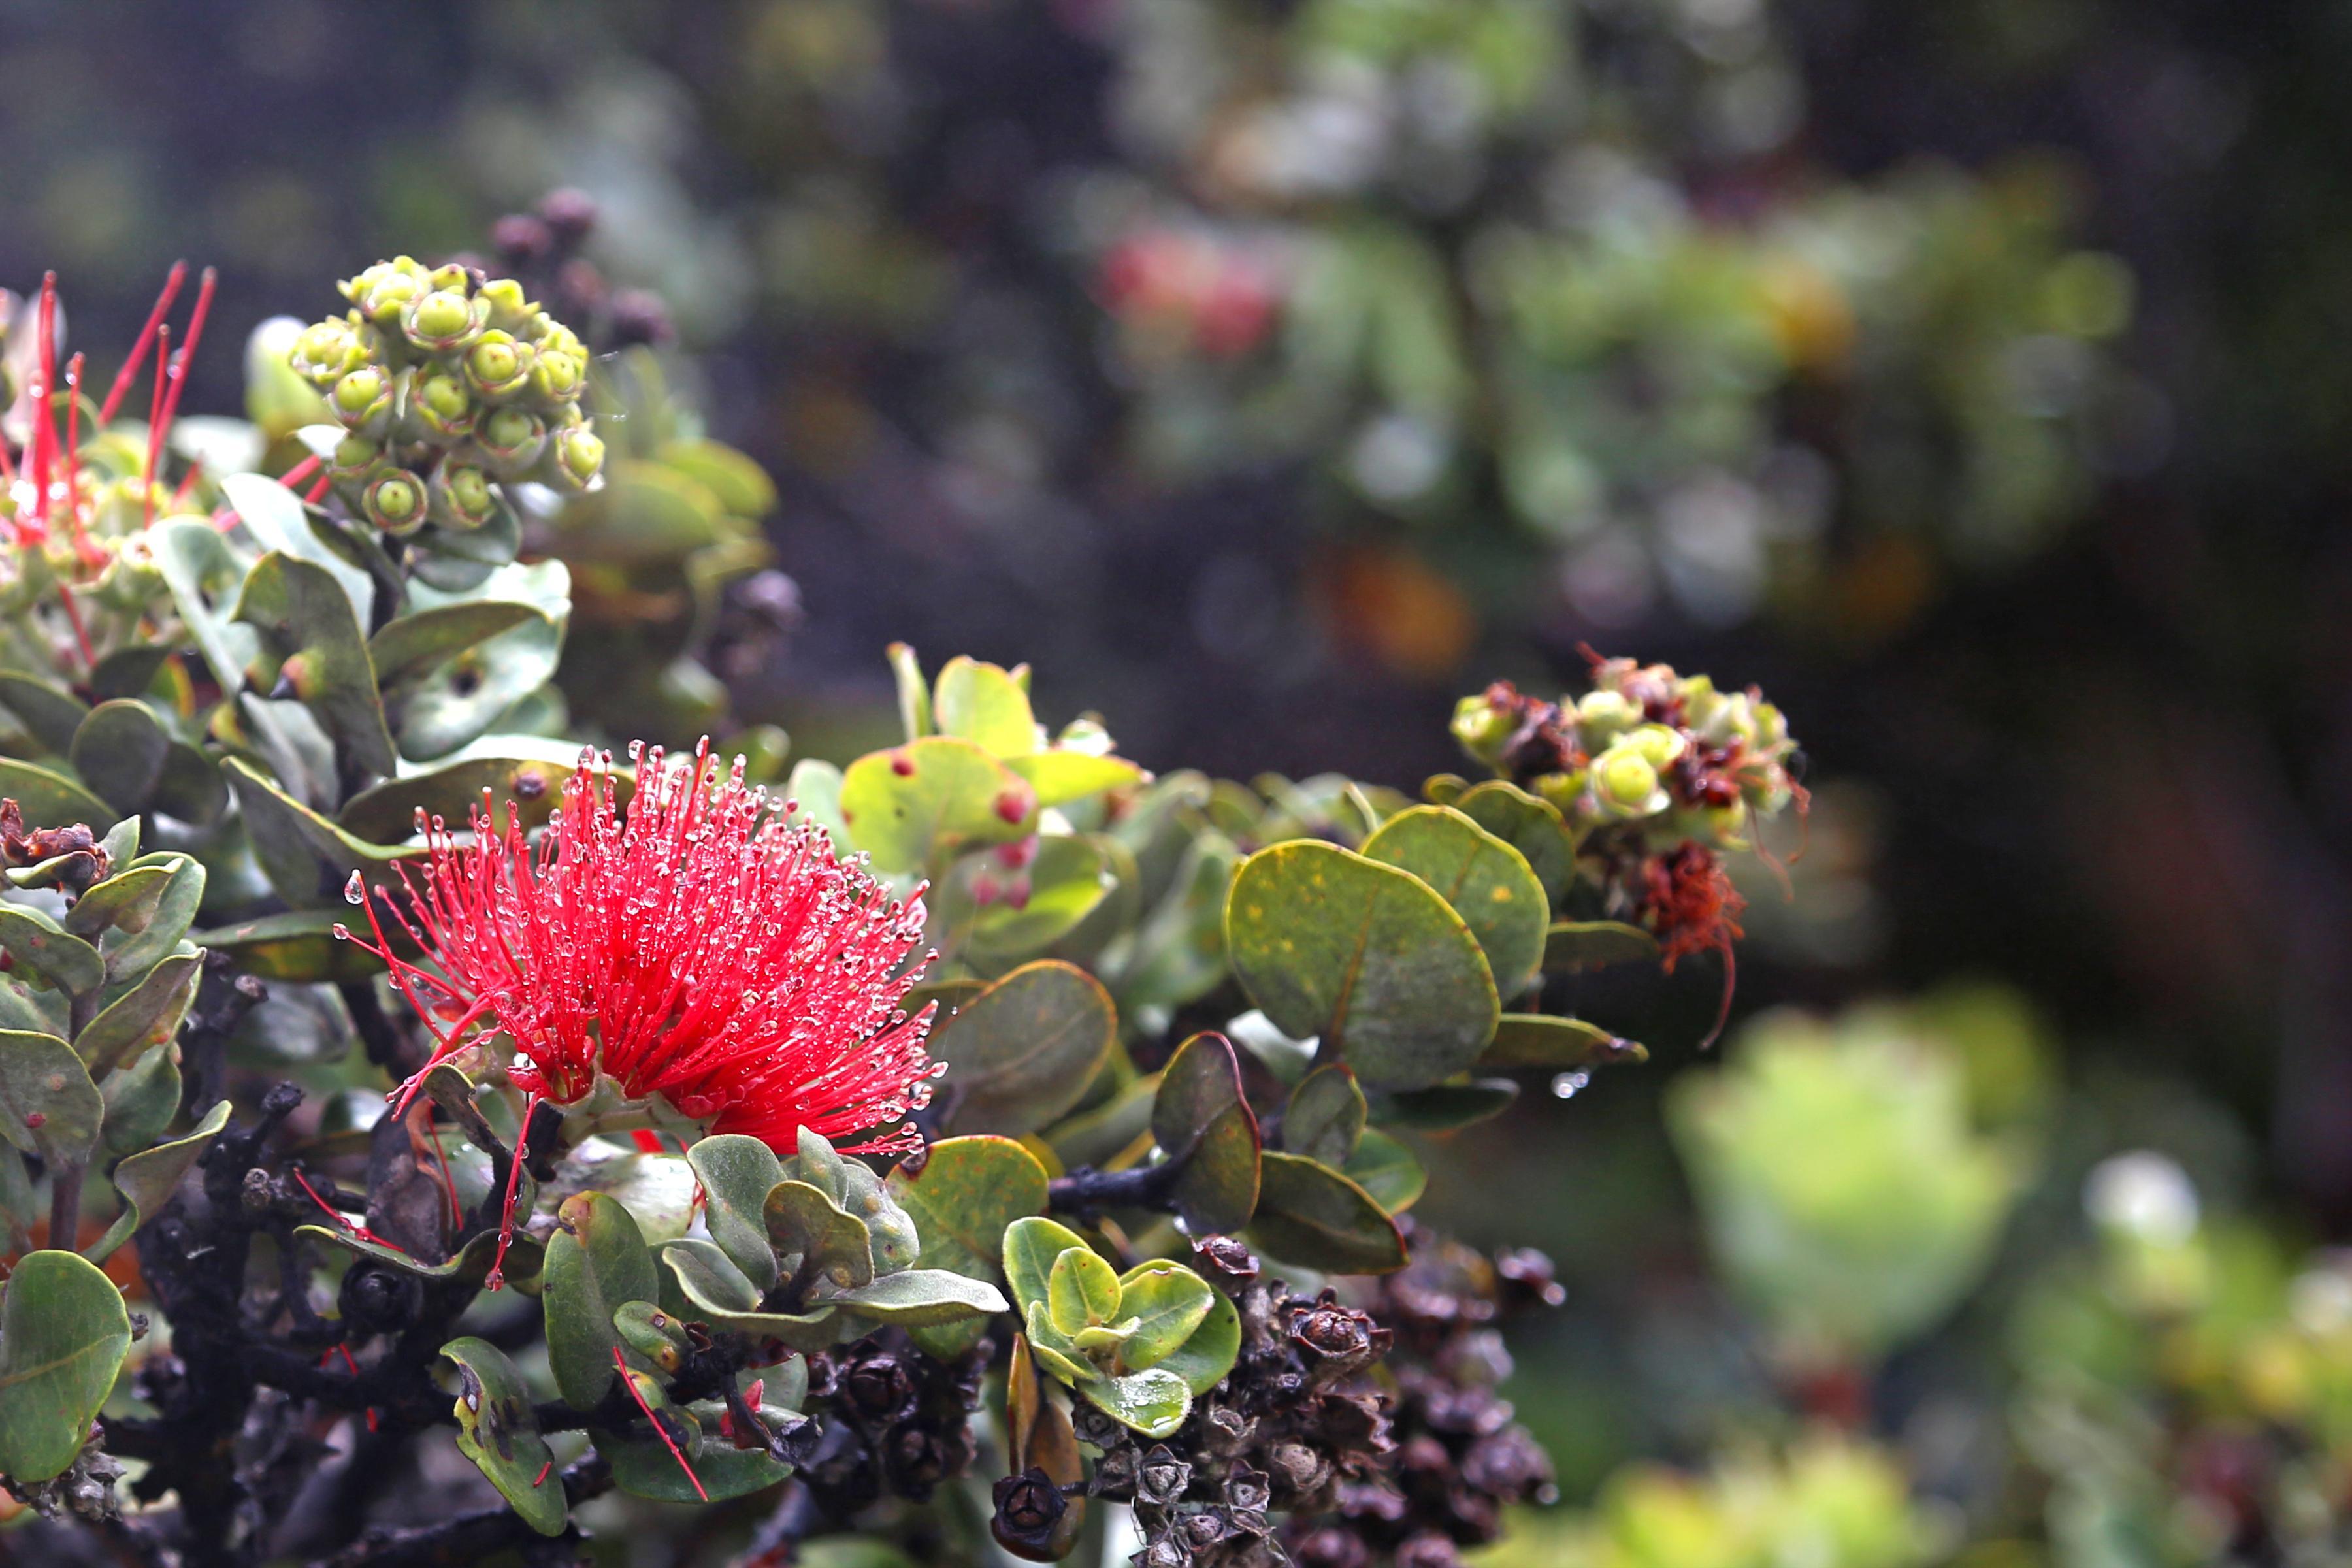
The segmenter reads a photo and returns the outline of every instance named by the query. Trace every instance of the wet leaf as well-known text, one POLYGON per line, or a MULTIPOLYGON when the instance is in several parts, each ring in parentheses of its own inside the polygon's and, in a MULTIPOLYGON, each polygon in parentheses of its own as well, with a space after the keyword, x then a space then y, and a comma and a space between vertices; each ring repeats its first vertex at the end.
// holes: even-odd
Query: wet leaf
POLYGON ((1543 963, 1546 972, 1595 968, 1621 963, 1655 961, 1661 952, 1655 938, 1640 927, 1611 921, 1558 921, 1548 930, 1543 963))
POLYGON ((1410 872, 1437 890, 1464 920, 1485 953, 1497 993, 1506 998, 1525 990, 1538 975, 1551 907, 1544 888, 1519 852, 1453 808, 1424 805, 1410 808, 1385 822, 1361 846, 1364 857, 1410 872))
POLYGON ((1102 904, 1115 884, 1106 849, 1090 836, 1056 835, 1042 838, 1035 857, 1026 870, 1031 890, 1018 908, 1003 897, 978 906, 971 889, 977 878, 985 877, 1002 885, 1008 874, 982 857, 965 863, 942 889, 939 907, 950 929, 968 929, 962 954, 982 968, 1028 958, 1063 937, 1102 904))
POLYGON ((1034 1131, 1060 1118, 1077 1103, 1111 1049, 1117 1022, 1108 992, 1076 966, 1057 961, 1039 961, 1013 971, 934 1030, 929 1044, 933 1058, 950 1064, 941 1091, 950 1100, 950 1123, 960 1131, 1018 1134, 1034 1131))
POLYGON ((0 795, 16 800, 27 828, 60 827, 81 824, 99 830, 117 816, 96 795, 62 773, 12 758, 0 757, 0 795))
POLYGON ((1482 829, 1514 847, 1526 860, 1554 906, 1576 879, 1575 844, 1557 806, 1504 780, 1491 780, 1460 792, 1455 798, 1437 804, 1452 805, 1482 829))
POLYGON ((398 879, 390 868, 404 860, 422 860, 423 850, 368 844, 286 794, 276 783, 241 758, 230 757, 223 764, 244 814, 257 859, 278 892, 298 909, 338 909, 343 905, 343 890, 352 871, 361 871, 371 887, 398 886, 398 879))
POLYGON ((577 1409, 592 1409, 603 1399, 616 1374, 613 1351, 623 1344, 613 1326, 614 1310, 627 1300, 659 1300, 659 1286, 652 1256, 635 1220, 622 1205, 600 1193, 583 1193, 566 1199, 558 1210, 557 1228, 549 1240, 542 1272, 542 1299, 550 1367, 563 1400, 577 1409))
POLYGON ((864 1221, 844 1210, 824 1192, 803 1180, 780 1182, 767 1195, 764 1211, 766 1228, 779 1258, 797 1270, 796 1259, 811 1260, 821 1277, 838 1288, 852 1289, 871 1283, 875 1276, 870 1232, 864 1221))
POLYGON ((738 1133, 705 1137, 689 1147, 687 1156, 704 1192, 706 1221, 711 1238, 759 1291, 765 1292, 778 1283, 777 1258, 768 1232, 765 1210, 768 1195, 783 1178, 782 1164, 765 1142, 738 1133))
MULTIPOLYGON (((193 939, 202 946, 227 954, 239 969, 269 982, 323 983, 363 978, 383 972, 383 963, 355 942, 337 939, 331 931, 348 911, 316 910, 291 911, 194 933, 193 939)), ((399 939, 394 951, 414 952, 395 923, 386 923, 386 933, 399 939)))
POLYGON ((443 1345, 440 1354, 458 1366, 460 1389, 453 1409, 458 1425, 457 1445, 533 1530, 542 1536, 559 1536, 567 1526, 568 1506, 563 1483, 554 1469, 554 1456, 537 1424, 527 1383, 505 1353, 480 1338, 464 1337, 443 1345))
POLYGON ((228 1100, 217 1101, 191 1132, 181 1138, 128 1155, 116 1165, 111 1180, 122 1200, 121 1213, 103 1237, 84 1252, 92 1261, 101 1263, 168 1203, 190 1169, 228 1123, 231 1108, 228 1100))
POLYGON ((355 626, 367 626, 373 616, 376 588, 366 569, 345 557, 314 525, 299 496, 275 479, 257 473, 229 473, 219 481, 230 507, 236 510, 245 527, 265 551, 279 552, 311 564, 328 575, 345 595, 355 626))
POLYGON ((1015 1221, 1003 1232, 1002 1263, 1014 1301, 1024 1316, 1031 1306, 1045 1304, 1052 1268, 1061 1254, 1072 1248, 1087 1249, 1084 1239, 1059 1223, 1042 1216, 1027 1216, 1015 1221))
POLYGON ((854 846, 869 852, 877 869, 896 874, 940 867, 966 847, 1014 841, 1035 833, 1038 808, 1034 791, 980 745, 954 737, 932 736, 857 759, 845 773, 839 804, 854 846))
POLYGON ((180 614, 224 693, 233 700, 245 689, 247 668, 254 659, 259 640, 252 628, 234 621, 231 611, 247 574, 247 563, 208 520, 187 518, 162 521, 148 531, 159 568, 180 614))
MULTIPOLYGON (((1009 1138, 978 1136, 951 1138, 931 1145, 916 1173, 903 1162, 887 1178, 890 1195, 913 1219, 921 1239, 919 1265, 926 1270, 947 1269, 987 1284, 1002 1283, 1003 1234, 1016 1219, 1044 1213, 1047 1199, 1047 1173, 1033 1153, 1009 1138)), ((918 1343, 939 1359, 951 1359, 978 1341, 982 1324, 948 1324, 919 1331, 918 1343)))
POLYGON ((1324 1050, 1349 1062, 1367 1083, 1410 1089, 1442 1080, 1475 1062, 1492 1034, 1500 1010, 1486 959, 1470 929, 1437 892, 1411 874, 1317 840, 1282 843, 1249 858, 1234 879, 1226 913, 1227 950, 1236 973, 1268 1019, 1292 1037, 1320 1037, 1324 1050))
POLYGON ((1454 1131, 1498 1115, 1518 1098, 1518 1085, 1508 1079, 1462 1079, 1386 1097, 1380 1109, 1379 1120, 1385 1123, 1431 1132, 1454 1131))
POLYGON ((151 1052, 134 1067, 110 1075, 99 1084, 105 1107, 100 1144, 104 1154, 128 1155, 154 1144, 179 1112, 183 1080, 173 1049, 151 1052))
POLYGON ((1206 1281, 1179 1263, 1155 1258, 1139 1265, 1117 1279, 1115 1313, 1118 1321, 1133 1323, 1118 1347, 1119 1364, 1124 1370, 1138 1371, 1161 1364, 1193 1336, 1208 1317, 1216 1295, 1206 1281))
POLYGON ((0 1134, 20 1150, 53 1163, 79 1163, 87 1161, 96 1145, 105 1111, 102 1096, 72 1046, 53 1034, 0 1029, 0 1134))
POLYGON ((75 1253, 46 1249, 29 1253, 17 1263, 0 1299, 0 1471, 20 1484, 56 1478, 72 1464, 126 1357, 131 1336, 121 1294, 99 1268, 75 1253))
POLYGON ((153 711, 142 702, 120 699, 92 708, 73 736, 68 755, 77 774, 121 816, 144 808, 160 782, 173 742, 153 711))
POLYGON ((1264 1182, 1257 1213, 1246 1233, 1252 1245, 1280 1261, 1328 1273, 1380 1274, 1403 1268, 1407 1252, 1395 1223, 1360 1185, 1322 1163, 1297 1155, 1268 1152, 1264 1158, 1264 1182))
POLYGON ((1480 1071, 1534 1069, 1555 1071, 1647 1060, 1647 1048, 1580 1019, 1538 1014, 1507 1013, 1502 1016, 1495 1038, 1476 1065, 1480 1071))
POLYGON ((169 957, 157 963, 136 986, 103 1010, 76 1037, 75 1047, 94 1079, 132 1064, 152 1048, 169 1047, 194 998, 201 976, 202 952, 191 952, 169 957))
POLYGON ((1064 805, 1111 789, 1129 786, 1142 779, 1142 768, 1127 759, 1081 751, 1053 748, 1004 758, 1005 766, 1030 784, 1042 806, 1064 805))
POLYGON ((1174 1434, 1191 1412, 1192 1394, 1183 1379, 1164 1370, 1157 1368, 1080 1384, 1077 1392, 1116 1420, 1148 1437, 1164 1438, 1174 1434))
POLYGON ((145 973, 176 951, 200 909, 208 880, 206 867, 192 856, 142 857, 137 869, 161 869, 166 878, 151 906, 142 910, 145 924, 134 931, 120 924, 101 938, 100 948, 110 981, 119 982, 145 973))
POLYGON ((1006 1311, 1010 1306, 996 1288, 957 1272, 943 1269, 910 1268, 877 1278, 866 1285, 823 1296, 824 1304, 849 1309, 861 1316, 909 1328, 938 1326, 1006 1311))
POLYGON ((1087 1248, 1068 1248, 1057 1258, 1048 1274, 1046 1298, 1049 1320, 1061 1333, 1073 1337, 1083 1330, 1112 1322, 1119 1314, 1121 1291, 1118 1276, 1108 1263, 1087 1248))
POLYGON ((401 616, 382 626, 368 640, 368 649, 381 683, 387 687, 428 669, 519 626, 545 617, 534 605, 512 600, 493 599, 450 603, 401 616))
POLYGON ((1283 1117, 1281 1134, 1284 1150, 1340 1168, 1352 1156, 1365 1126, 1368 1112, 1365 1098, 1351 1071, 1342 1064, 1328 1064, 1310 1072, 1293 1092, 1283 1117))
POLYGON ((1039 749, 1039 738, 1026 691, 1005 669, 957 655, 942 667, 937 678, 932 710, 939 734, 968 740, 996 758, 1004 759, 1026 755, 1039 749))
MULTIPOLYGON (((400 842, 415 832, 415 814, 420 810, 461 829, 488 795, 502 828, 511 814, 528 829, 542 826, 560 806, 563 789, 576 770, 582 748, 565 742, 513 735, 477 742, 466 757, 379 784, 347 801, 337 819, 341 828, 362 840, 381 844, 400 842), (478 754, 493 743, 499 748, 493 754, 478 754)), ((616 802, 625 805, 633 792, 633 774, 625 768, 598 771, 614 784, 616 802)))
POLYGON ((620 1439, 600 1434, 595 1447, 612 1464, 616 1486, 631 1495, 654 1500, 683 1503, 719 1502, 761 1491, 790 1477, 793 1471, 761 1449, 738 1449, 720 1444, 709 1445, 690 1461, 703 1489, 698 1494, 668 1449, 650 1434, 620 1439))
MULTIPOLYGON (((366 1258, 404 1274, 430 1281, 480 1285, 486 1281, 497 1255, 499 1237, 494 1231, 473 1236, 455 1257, 438 1263, 427 1262, 387 1244, 364 1238, 347 1229, 308 1225, 296 1227, 299 1236, 366 1258)), ((539 1241, 520 1230, 513 1237, 503 1263, 503 1279, 509 1284, 525 1288, 541 1279, 544 1249, 539 1241)))
POLYGON ((1184 1162, 1173 1194, 1179 1214, 1193 1235, 1231 1232, 1245 1225, 1259 1197, 1260 1131, 1242 1089, 1238 1061, 1223 1036, 1203 1032, 1183 1041, 1163 1072, 1151 1115, 1152 1136, 1170 1159, 1184 1162))
POLYGON ((1155 1369, 1181 1378, 1195 1397, 1205 1395, 1229 1374, 1238 1357, 1242 1336, 1238 1313, 1232 1300, 1221 1293, 1213 1292, 1208 1312, 1186 1340, 1156 1365, 1155 1369))
POLYGON ((532 610, 534 615, 513 627, 436 663, 412 665, 398 682, 386 682, 384 696, 404 757, 418 762, 445 757, 480 738, 514 705, 541 687, 556 671, 570 605, 571 578, 563 561, 551 560, 528 564, 500 564, 480 584, 459 594, 446 594, 423 584, 411 584, 411 597, 419 613, 457 604, 513 603, 532 610))

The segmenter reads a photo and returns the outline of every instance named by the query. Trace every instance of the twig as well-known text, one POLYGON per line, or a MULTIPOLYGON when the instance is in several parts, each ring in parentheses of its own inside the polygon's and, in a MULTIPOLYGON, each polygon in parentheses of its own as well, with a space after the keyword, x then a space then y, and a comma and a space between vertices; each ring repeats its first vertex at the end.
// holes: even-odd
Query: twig
POLYGON ((797 1477, 786 1482, 773 1512, 756 1531, 745 1552, 732 1561, 729 1568, 787 1568, 799 1562, 799 1543, 820 1531, 825 1522, 810 1489, 797 1477))
MULTIPOLYGON (((373 1527, 358 1542, 333 1555, 315 1561, 311 1568, 463 1568, 499 1552, 523 1547, 540 1539, 512 1509, 502 1503, 496 1507, 474 1510, 429 1525, 401 1529, 373 1527)), ((613 1483, 609 1466, 601 1457, 590 1455, 564 1469, 562 1478, 568 1501, 574 1505, 609 1490, 613 1483)))
POLYGON ((1086 1166, 1048 1184, 1048 1205, 1052 1210, 1083 1215, 1097 1214, 1112 1207, 1153 1208, 1164 1206, 1184 1165, 1182 1161, 1171 1160, 1158 1164, 1107 1173, 1086 1166))

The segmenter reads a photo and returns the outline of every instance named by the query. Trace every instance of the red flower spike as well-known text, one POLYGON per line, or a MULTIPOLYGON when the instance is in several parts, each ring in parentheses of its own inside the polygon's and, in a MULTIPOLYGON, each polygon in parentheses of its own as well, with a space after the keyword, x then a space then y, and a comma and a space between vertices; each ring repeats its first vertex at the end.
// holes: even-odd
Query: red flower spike
POLYGON ((138 372, 184 282, 187 268, 185 260, 175 261, 168 275, 163 289, 127 360, 117 373, 100 411, 98 422, 100 427, 111 423, 124 395, 135 380, 138 372))
MULTIPOLYGON (((624 814, 605 759, 584 754, 538 844, 528 841, 510 805, 502 828, 486 801, 461 845, 436 818, 424 825, 430 858, 418 879, 401 869, 404 894, 371 897, 357 878, 346 895, 367 910, 373 942, 337 928, 388 963, 393 980, 437 1039, 433 1062, 493 1034, 513 1041, 509 1078, 530 1098, 572 1105, 608 1077, 631 1100, 656 1095, 711 1132, 744 1132, 790 1153, 803 1125, 835 1141, 881 1127, 926 1104, 935 1069, 923 1047, 933 1009, 908 1017, 899 1004, 919 973, 902 972, 926 923, 921 898, 897 902, 860 867, 838 861, 822 827, 788 822, 763 791, 745 785, 741 762, 723 774, 704 744, 687 766, 667 766, 661 751, 632 747, 639 786, 624 814), (429 967, 398 959, 378 917, 377 900, 429 958, 429 967)), ((920 1142, 912 1129, 849 1147, 863 1152, 901 1151, 920 1142)), ((421 1074, 398 1091, 403 1105, 419 1088, 421 1074)))

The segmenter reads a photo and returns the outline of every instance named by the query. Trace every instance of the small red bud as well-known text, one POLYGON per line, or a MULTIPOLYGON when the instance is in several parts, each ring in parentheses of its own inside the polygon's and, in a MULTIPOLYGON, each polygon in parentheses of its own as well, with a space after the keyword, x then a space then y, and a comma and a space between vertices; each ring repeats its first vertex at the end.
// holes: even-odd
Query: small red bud
POLYGON ((1009 824, 1017 824, 1024 820, 1030 814, 1034 798, 1025 786, 1018 786, 1002 791, 995 799, 994 809, 999 817, 1009 824))
POLYGON ((893 773, 901 777, 912 776, 916 770, 913 759, 902 752, 892 754, 890 764, 893 773))
POLYGON ((45 1113, 37 1110, 26 1114, 24 1119, 25 1124, 27 1128, 37 1130, 45 1125, 47 1119, 45 1113))

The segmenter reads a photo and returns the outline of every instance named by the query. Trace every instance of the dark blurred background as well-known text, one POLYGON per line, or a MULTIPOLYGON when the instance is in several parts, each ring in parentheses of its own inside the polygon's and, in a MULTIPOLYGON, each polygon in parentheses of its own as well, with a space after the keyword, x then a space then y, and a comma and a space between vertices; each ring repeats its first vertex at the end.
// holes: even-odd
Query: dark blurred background
MULTIPOLYGON (((174 257, 217 265, 222 291, 187 405, 239 407, 238 336, 268 315, 326 311, 333 281, 382 255, 480 248, 494 217, 569 184, 603 206, 593 252, 606 279, 667 297, 678 366, 715 435, 754 454, 782 487, 771 534, 806 611, 785 657, 742 679, 738 708, 845 757, 887 723, 883 644, 1033 664, 1043 716, 1097 709, 1139 761, 1234 775, 1337 769, 1409 789, 1455 761, 1444 727, 1454 697, 1502 675, 1549 690, 1580 675, 1580 643, 1763 685, 1804 742, 1818 806, 1791 903, 1760 878, 1738 1006, 1842 1001, 1983 975, 2020 987, 2114 1116, 2213 1120, 2256 1194, 2338 1240, 2352 1227, 2352 5, 2116 0, 581 0, 568 4, 13 0, 0 10, 0 279, 21 291, 56 268, 78 340, 127 342, 174 257)), ((1584 1304, 1561 1368, 1671 1303, 1692 1244, 1653 1106, 1665 1070, 1608 1078, 1571 1111, 1528 1106, 1455 1160, 1472 1173, 1532 1159, 1559 1200, 1496 1224, 1491 1184, 1446 1205, 1455 1224, 1556 1247, 1584 1304)), ((1639 1418, 1562 1395, 1538 1415, 1570 1476, 1645 1439, 1639 1418)), ((1676 1029, 1694 1041, 1715 1004, 1711 973, 1677 991, 1676 1029)))

